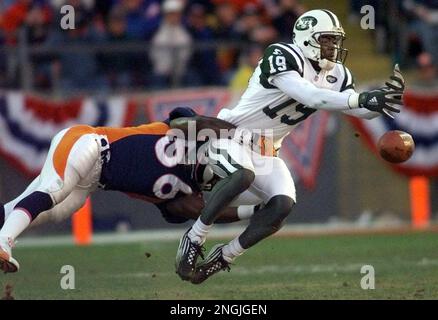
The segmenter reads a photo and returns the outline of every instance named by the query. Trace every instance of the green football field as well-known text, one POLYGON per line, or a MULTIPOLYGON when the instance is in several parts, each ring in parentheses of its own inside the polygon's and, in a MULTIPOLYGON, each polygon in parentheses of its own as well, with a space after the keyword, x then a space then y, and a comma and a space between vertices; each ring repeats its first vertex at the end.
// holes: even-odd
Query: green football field
MULTIPOLYGON (((178 241, 168 241, 111 245, 95 245, 87 247, 61 246, 15 248, 14 255, 22 266, 19 273, 1 275, 2 296, 18 299, 225 299, 434 299, 438 297, 438 233, 425 232, 390 235, 363 235, 280 237, 272 238, 260 243, 237 260, 230 273, 222 272, 198 286, 180 280, 174 271, 174 258, 178 241), (363 265, 373 265, 375 273, 375 289, 365 290, 361 288, 361 278, 366 275, 360 272, 363 265), (74 269, 74 290, 61 289, 62 276, 61 267, 70 264, 74 269)), ((215 243, 208 242, 208 249, 215 243)))

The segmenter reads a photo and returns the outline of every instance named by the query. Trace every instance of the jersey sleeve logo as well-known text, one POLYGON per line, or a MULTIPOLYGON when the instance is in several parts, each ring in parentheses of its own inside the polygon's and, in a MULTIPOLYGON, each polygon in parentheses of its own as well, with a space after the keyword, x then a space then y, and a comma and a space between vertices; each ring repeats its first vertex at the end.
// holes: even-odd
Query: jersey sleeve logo
POLYGON ((338 82, 336 81, 339 80, 335 77, 331 75, 327 75, 326 78, 327 82, 332 83, 338 82))

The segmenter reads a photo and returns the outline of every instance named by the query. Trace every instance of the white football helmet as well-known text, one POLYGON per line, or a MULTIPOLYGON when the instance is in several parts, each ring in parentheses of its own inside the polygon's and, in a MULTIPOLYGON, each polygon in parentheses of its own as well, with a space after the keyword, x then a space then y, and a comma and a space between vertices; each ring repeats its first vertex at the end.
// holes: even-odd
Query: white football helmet
POLYGON ((331 70, 335 65, 335 63, 344 63, 347 54, 347 50, 343 48, 343 41, 345 38, 345 33, 336 15, 328 10, 319 9, 306 12, 297 19, 293 29, 293 43, 301 49, 306 58, 316 61, 323 70, 331 70), (321 58, 321 45, 319 41, 321 35, 331 35, 336 37, 335 52, 333 59, 321 58))

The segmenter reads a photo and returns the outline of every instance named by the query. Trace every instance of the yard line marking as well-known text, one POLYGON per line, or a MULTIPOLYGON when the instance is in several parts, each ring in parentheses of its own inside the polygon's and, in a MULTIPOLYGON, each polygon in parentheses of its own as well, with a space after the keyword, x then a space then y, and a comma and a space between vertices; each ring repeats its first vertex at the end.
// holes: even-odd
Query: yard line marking
MULTIPOLYGON (((366 263, 350 263, 345 265, 333 264, 321 264, 299 265, 284 266, 272 265, 264 265, 257 267, 241 267, 237 266, 232 269, 232 274, 243 276, 253 276, 257 274, 264 274, 268 273, 283 274, 287 273, 302 274, 331 273, 344 273, 359 272, 361 267, 366 263)), ((121 278, 150 278, 154 276, 163 277, 173 276, 175 272, 134 272, 136 273, 114 274, 103 274, 102 277, 121 278)), ((418 261, 403 260, 396 262, 409 266, 426 267, 438 265, 438 259, 423 258, 418 261)))
MULTIPOLYGON (((295 237, 314 236, 337 235, 383 234, 403 234, 411 232, 415 232, 410 227, 403 225, 392 227, 384 226, 365 227, 352 223, 339 223, 335 224, 294 224, 284 226, 281 230, 271 237, 295 237)), ((116 244, 152 241, 172 241, 179 240, 182 235, 187 229, 159 229, 151 230, 131 231, 127 233, 97 233, 93 235, 92 245, 116 244)), ((43 236, 27 237, 20 238, 17 243, 19 247, 46 247, 74 245, 73 238, 70 234, 63 236, 51 236, 47 237, 43 236)), ((246 226, 242 224, 237 226, 215 226, 209 235, 209 239, 233 238, 242 233, 246 226)), ((426 230, 433 231, 438 231, 438 225, 434 225, 426 230)))

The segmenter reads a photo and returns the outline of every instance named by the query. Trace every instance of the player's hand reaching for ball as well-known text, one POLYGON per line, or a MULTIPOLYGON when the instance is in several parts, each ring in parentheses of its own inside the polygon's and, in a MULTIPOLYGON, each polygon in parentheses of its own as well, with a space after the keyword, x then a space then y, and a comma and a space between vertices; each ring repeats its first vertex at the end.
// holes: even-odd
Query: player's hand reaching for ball
POLYGON ((390 112, 398 113, 401 111, 397 106, 403 105, 402 97, 405 88, 405 84, 404 79, 399 69, 398 64, 396 64, 394 68, 393 75, 391 76, 389 81, 385 82, 386 86, 379 89, 364 92, 359 94, 358 100, 358 104, 360 108, 365 108, 369 110, 378 112, 391 118, 395 118, 390 112))
POLYGON ((386 90, 382 88, 380 89, 364 92, 359 94, 358 103, 360 108, 365 108, 372 111, 378 112, 391 118, 395 118, 390 112, 400 113, 400 109, 394 105, 402 105, 402 91, 392 90, 394 89, 386 90))
POLYGON ((397 63, 394 67, 393 74, 388 81, 385 82, 386 87, 384 87, 384 89, 386 88, 391 90, 400 91, 403 93, 405 88, 405 81, 403 76, 400 71, 398 64, 397 63))

